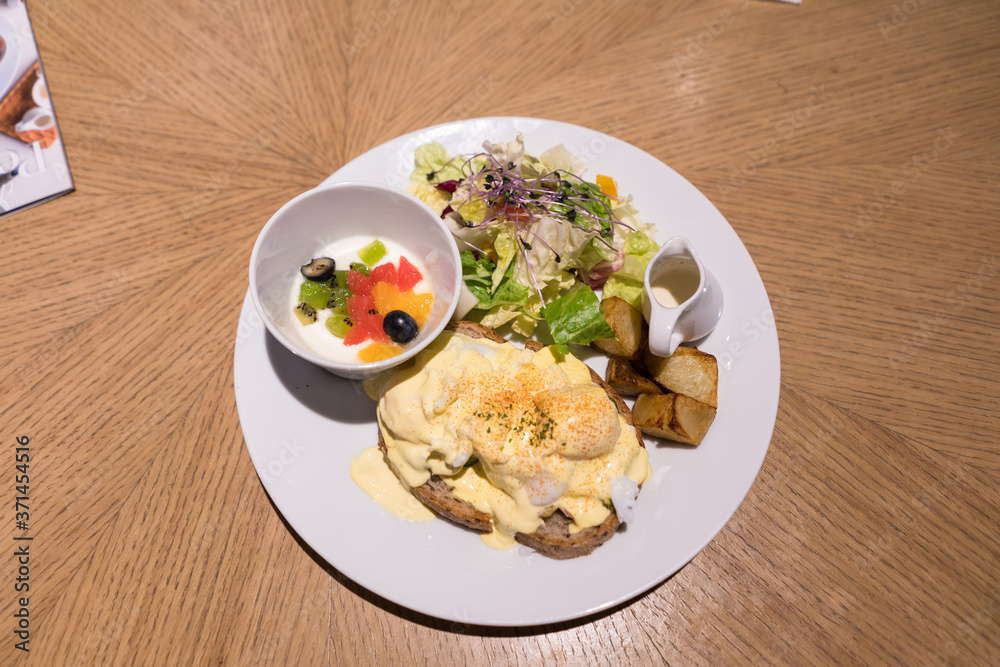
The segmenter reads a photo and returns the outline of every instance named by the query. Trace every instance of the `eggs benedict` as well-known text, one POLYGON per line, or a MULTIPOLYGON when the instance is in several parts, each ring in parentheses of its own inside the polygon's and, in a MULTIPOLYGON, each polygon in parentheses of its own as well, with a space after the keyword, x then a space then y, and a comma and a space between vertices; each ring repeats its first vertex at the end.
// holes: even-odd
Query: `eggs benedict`
POLYGON ((642 437, 622 399, 580 360, 530 340, 522 350, 481 325, 462 321, 453 325, 414 359, 413 365, 397 369, 386 379, 378 398, 379 444, 392 471, 415 497, 440 515, 483 532, 486 543, 497 548, 509 548, 519 542, 555 559, 586 555, 613 535, 620 523, 629 521, 639 489, 651 473, 642 437))

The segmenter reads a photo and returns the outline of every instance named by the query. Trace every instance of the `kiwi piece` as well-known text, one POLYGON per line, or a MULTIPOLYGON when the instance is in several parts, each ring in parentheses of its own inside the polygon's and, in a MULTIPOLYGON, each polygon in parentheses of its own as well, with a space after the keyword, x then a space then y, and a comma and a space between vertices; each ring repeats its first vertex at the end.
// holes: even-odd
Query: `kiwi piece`
POLYGON ((331 293, 329 298, 324 307, 333 309, 345 305, 347 300, 352 294, 349 288, 345 287, 334 288, 331 293))
POLYGON ((300 287, 299 296, 300 301, 305 303, 316 310, 321 309, 326 307, 332 295, 332 291, 328 284, 308 281, 304 281, 300 287))
POLYGON ((367 245, 357 253, 360 258, 367 266, 373 266, 381 259, 385 256, 387 252, 383 242, 379 240, 376 240, 367 245))
POLYGON ((371 269, 367 264, 355 262, 350 264, 350 269, 358 272, 366 276, 370 275, 371 269))
POLYGON ((346 289, 348 288, 347 277, 347 270, 339 270, 334 272, 334 274, 328 282, 329 287, 334 290, 340 287, 346 289))
POLYGON ((346 306, 342 305, 334 308, 331 314, 327 319, 325 323, 327 329, 335 336, 343 339, 353 326, 348 313, 346 306))
POLYGON ((309 325, 317 321, 316 309, 304 302, 300 302, 294 309, 295 314, 299 321, 304 325, 309 325))

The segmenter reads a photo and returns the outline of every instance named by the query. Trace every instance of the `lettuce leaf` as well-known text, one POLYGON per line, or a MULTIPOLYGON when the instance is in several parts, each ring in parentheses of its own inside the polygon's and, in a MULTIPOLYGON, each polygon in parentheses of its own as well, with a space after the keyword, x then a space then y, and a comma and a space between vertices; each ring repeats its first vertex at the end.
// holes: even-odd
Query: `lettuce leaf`
POLYGON ((544 315, 554 341, 558 344, 575 344, 586 345, 596 339, 614 337, 612 330, 604 318, 599 299, 589 286, 580 285, 545 306, 544 315))
POLYGON ((487 140, 483 142, 483 148, 500 162, 504 164, 511 162, 519 166, 524 155, 524 150, 523 135, 519 133, 514 141, 493 143, 487 140))
POLYGON ((425 182, 436 183, 449 180, 461 180, 463 175, 460 167, 465 160, 451 157, 443 146, 436 141, 419 146, 415 151, 415 160, 416 170, 411 178, 421 179, 425 182), (433 175, 428 177, 433 171, 433 175))
POLYGON ((635 256, 646 256, 646 263, 650 259, 655 252, 659 249, 659 245, 643 231, 637 230, 625 234, 625 241, 624 250, 627 254, 635 256))
POLYGON ((573 174, 582 174, 586 169, 587 163, 570 152, 562 143, 547 150, 540 155, 540 161, 551 170, 560 170, 567 171, 573 174))
POLYGON ((615 247, 610 247, 596 239, 591 239, 587 244, 578 259, 579 268, 589 271, 602 262, 612 262, 618 259, 619 252, 615 247))
POLYGON ((464 281, 478 298, 480 292, 490 293, 492 289, 492 273, 495 268, 495 264, 485 257, 477 258, 475 253, 467 250, 460 253, 464 281))
POLYGON ((527 304, 531 293, 528 287, 520 284, 512 279, 513 265, 509 266, 495 290, 493 286, 493 276, 497 265, 485 257, 477 258, 472 251, 461 252, 463 278, 466 284, 479 301, 474 309, 489 311, 495 309, 498 314, 502 307, 508 310, 513 306, 515 310, 527 304))
POLYGON ((643 285, 642 281, 637 281, 612 275, 605 283, 603 287, 603 297, 608 298, 616 296, 624 300, 634 307, 638 310, 642 310, 643 285))
POLYGON ((426 204, 439 216, 440 216, 450 203, 451 198, 451 194, 442 190, 438 189, 431 184, 412 178, 407 187, 407 192, 415 196, 426 204))
POLYGON ((642 310, 642 302, 644 274, 649 261, 659 248, 658 244, 643 231, 633 231, 625 234, 623 249, 625 254, 622 266, 616 271, 612 273, 603 286, 603 293, 605 298, 616 296, 624 300, 637 309, 642 310))
MULTIPOLYGON (((490 226, 490 231, 496 234, 493 239, 494 249, 497 256, 496 267, 492 275, 492 289, 496 290, 514 265, 514 261, 519 256, 516 230, 511 222, 490 226)), ((527 286, 528 283, 521 283, 527 286)))

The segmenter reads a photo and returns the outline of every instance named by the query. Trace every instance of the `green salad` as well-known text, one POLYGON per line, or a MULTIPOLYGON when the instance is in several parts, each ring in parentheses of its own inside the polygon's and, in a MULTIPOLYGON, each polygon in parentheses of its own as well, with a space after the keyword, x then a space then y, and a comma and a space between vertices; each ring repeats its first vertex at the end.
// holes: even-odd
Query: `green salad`
POLYGON ((581 177, 587 166, 561 145, 546 150, 538 157, 525 153, 521 134, 513 142, 493 144, 485 141, 483 153, 452 156, 437 142, 421 145, 415 152, 415 167, 407 190, 429 205, 447 222, 460 248, 465 284, 479 301, 467 318, 495 328, 509 323, 516 332, 530 337, 543 319, 557 344, 588 344, 595 339, 613 337, 593 289, 603 288, 604 297, 617 296, 641 310, 643 274, 647 263, 658 248, 655 226, 641 222, 630 197, 620 197, 613 178, 598 175, 593 183, 581 177))

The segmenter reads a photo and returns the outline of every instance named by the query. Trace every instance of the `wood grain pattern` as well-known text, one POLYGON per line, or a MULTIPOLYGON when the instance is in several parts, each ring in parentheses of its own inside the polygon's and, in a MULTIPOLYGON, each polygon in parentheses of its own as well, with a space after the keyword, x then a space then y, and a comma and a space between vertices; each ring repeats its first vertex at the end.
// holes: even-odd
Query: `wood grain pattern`
MULTIPOLYGON (((24 433, 31 436, 33 543, 31 654, 13 650, 13 560, 0 565, 0 664, 908 664, 988 664, 1000 661, 1000 567, 998 285, 1000 183, 1000 5, 984 0, 811 2, 799 7, 755 0, 526 3, 372 0, 167 2, 31 3, 36 33, 77 186, 72 195, 0 220, 2 418, 5 446, 24 433), (632 142, 672 166, 705 193, 731 222, 756 261, 772 299, 782 351, 782 396, 772 446, 748 498, 717 538, 676 575, 636 600, 582 621, 536 628, 490 629, 445 622, 401 609, 348 581, 301 542, 270 503, 246 453, 232 390, 233 342, 252 244, 262 224, 281 204, 376 144, 429 124, 482 115, 534 115, 586 125, 632 142), (65 271, 42 277, 37 266, 55 250, 65 271)), ((15 531, 5 518, 2 539, 10 546, 15 531)))

